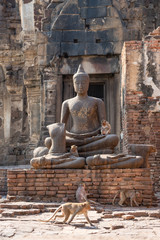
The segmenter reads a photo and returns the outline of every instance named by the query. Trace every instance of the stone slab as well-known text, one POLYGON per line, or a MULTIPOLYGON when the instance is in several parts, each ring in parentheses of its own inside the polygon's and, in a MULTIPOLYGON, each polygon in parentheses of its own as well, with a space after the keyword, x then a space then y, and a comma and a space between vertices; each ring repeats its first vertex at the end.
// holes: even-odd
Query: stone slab
POLYGON ((88 7, 103 6, 107 6, 112 4, 111 1, 112 0, 95 0, 97 1, 91 0, 78 0, 78 3, 79 7, 88 7))
POLYGON ((81 8, 81 11, 80 12, 81 18, 85 19, 92 18, 102 18, 106 16, 107 15, 107 11, 106 7, 93 7, 89 8, 81 8))

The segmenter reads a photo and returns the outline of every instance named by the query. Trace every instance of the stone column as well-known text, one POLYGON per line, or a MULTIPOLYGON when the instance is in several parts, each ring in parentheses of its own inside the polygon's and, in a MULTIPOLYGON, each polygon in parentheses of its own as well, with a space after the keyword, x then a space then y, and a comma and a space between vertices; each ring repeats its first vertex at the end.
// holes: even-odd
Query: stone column
POLYGON ((4 123, 5 139, 8 140, 10 139, 10 142, 13 143, 18 140, 22 133, 23 119, 23 86, 13 86, 7 85, 6 88, 7 86, 8 94, 6 91, 5 100, 5 105, 4 103, 5 112, 4 123), (6 95, 9 94, 9 96, 6 95))

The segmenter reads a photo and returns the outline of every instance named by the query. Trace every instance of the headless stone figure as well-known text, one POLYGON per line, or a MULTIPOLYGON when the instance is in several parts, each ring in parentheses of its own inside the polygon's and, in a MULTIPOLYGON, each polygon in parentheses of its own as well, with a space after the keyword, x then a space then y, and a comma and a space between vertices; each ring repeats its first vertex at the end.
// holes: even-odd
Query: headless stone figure
POLYGON ((50 137, 46 138, 45 140, 45 144, 49 150, 47 155, 39 156, 34 156, 30 163, 32 167, 37 168, 83 168, 85 164, 85 159, 82 157, 77 157, 68 152, 66 152, 66 135, 65 124, 61 123, 53 123, 55 124, 48 125, 47 128, 48 128, 50 137))

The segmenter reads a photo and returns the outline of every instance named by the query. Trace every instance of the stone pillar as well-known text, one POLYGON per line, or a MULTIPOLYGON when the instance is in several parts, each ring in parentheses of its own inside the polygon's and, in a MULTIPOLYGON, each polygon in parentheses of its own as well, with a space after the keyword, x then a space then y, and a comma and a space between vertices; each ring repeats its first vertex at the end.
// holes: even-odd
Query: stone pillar
MULTIPOLYGON (((5 91, 5 83, 4 85, 5 78, 2 66, 0 66, 0 146, 3 146, 4 142, 4 116, 5 106, 4 108, 5 101, 4 97, 5 91)), ((9 134, 7 130, 7 134, 9 137, 9 134)))
POLYGON ((33 144, 37 144, 40 138, 40 134, 41 130, 40 125, 41 127, 41 112, 40 95, 40 88, 39 86, 35 87, 27 86, 26 90, 27 90, 28 108, 28 115, 29 127, 30 143, 33 144))
POLYGON ((20 0, 20 13, 21 17, 22 29, 25 31, 34 31, 34 0, 20 0))
POLYGON ((18 140, 22 133, 23 119, 23 86, 11 86, 7 85, 7 89, 10 96, 7 96, 7 92, 6 91, 5 97, 5 101, 4 108, 5 112, 4 123, 4 130, 5 134, 4 135, 6 140, 9 140, 10 138, 10 142, 13 143, 18 140))

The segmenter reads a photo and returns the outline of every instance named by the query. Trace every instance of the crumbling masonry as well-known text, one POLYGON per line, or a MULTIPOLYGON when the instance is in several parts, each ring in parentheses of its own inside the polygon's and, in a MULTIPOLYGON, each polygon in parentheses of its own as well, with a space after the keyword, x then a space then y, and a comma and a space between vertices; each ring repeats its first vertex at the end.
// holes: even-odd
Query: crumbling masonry
POLYGON ((28 164, 32 155, 32 150, 37 146, 42 144, 48 133, 46 126, 51 123, 59 121, 61 104, 64 99, 74 96, 70 77, 76 72, 79 63, 83 64, 85 70, 90 75, 93 91, 97 95, 94 86, 101 88, 106 107, 108 119, 112 126, 112 130, 120 136, 121 140, 120 148, 128 152, 128 143, 147 143, 155 145, 157 149, 157 154, 150 157, 150 164, 155 191, 158 191, 160 186, 160 125, 159 121, 160 115, 160 85, 159 81, 160 69, 159 57, 160 47, 160 4, 159 0, 43 0, 0 0, 0 165, 9 165, 28 164))

